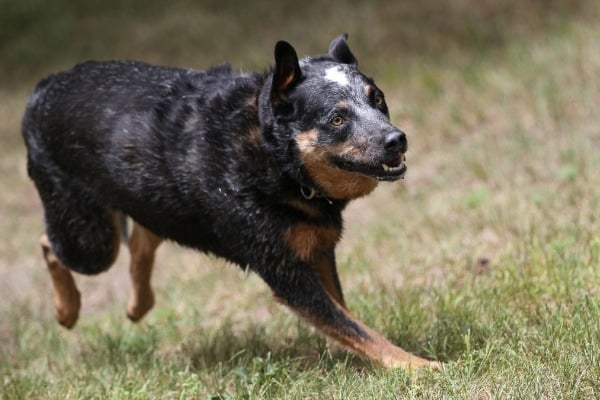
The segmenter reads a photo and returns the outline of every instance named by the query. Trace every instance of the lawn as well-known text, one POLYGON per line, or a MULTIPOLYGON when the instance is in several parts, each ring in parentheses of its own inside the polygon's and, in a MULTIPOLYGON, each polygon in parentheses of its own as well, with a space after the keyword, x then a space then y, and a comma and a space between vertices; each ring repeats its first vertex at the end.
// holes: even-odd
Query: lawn
POLYGON ((318 1, 297 6, 293 1, 242 3, 235 0, 148 2, 106 0, 77 1, 0 0, 0 247, 0 399, 447 399, 585 399, 600 398, 600 40, 600 6, 593 1, 454 1, 392 2, 318 1), (347 230, 336 255, 349 308, 361 319, 413 353, 445 362, 442 372, 384 370, 350 354, 321 336, 274 300, 263 281, 219 260, 170 244, 160 247, 154 280, 157 307, 139 324, 130 323, 124 315, 128 295, 127 252, 123 247, 116 265, 101 277, 77 277, 84 303, 79 323, 69 332, 54 322, 52 290, 37 241, 43 230, 41 205, 27 175, 19 125, 27 95, 40 77, 86 59, 134 58, 164 64, 204 68, 227 59, 239 70, 262 70, 272 63, 273 44, 281 38, 293 42, 300 54, 324 53, 331 38, 344 31, 350 32, 350 44, 361 65, 385 91, 394 122, 409 134, 408 175, 402 183, 382 184, 371 196, 354 202, 345 213, 347 230))

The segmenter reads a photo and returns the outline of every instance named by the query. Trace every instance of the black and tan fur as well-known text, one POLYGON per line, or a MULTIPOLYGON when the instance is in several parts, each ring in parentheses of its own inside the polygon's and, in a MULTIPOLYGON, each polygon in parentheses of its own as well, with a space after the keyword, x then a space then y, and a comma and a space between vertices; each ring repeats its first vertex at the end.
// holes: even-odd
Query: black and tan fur
POLYGON ((343 34, 332 42, 327 55, 298 60, 295 50, 285 41, 275 46, 275 66, 266 73, 235 74, 227 64, 203 71, 154 66, 134 61, 88 62, 41 80, 30 99, 23 121, 23 134, 28 150, 28 169, 43 202, 46 231, 40 242, 54 287, 57 319, 69 329, 77 322, 81 297, 70 271, 93 275, 108 269, 118 255, 121 219, 126 215, 135 222, 129 239, 132 291, 127 310, 130 319, 139 320, 153 307, 154 297, 150 283, 155 251, 164 239, 217 255, 256 273, 270 286, 276 298, 326 334, 356 352, 387 367, 433 366, 437 364, 407 353, 353 317, 347 309, 337 273, 334 249, 342 234, 342 212, 349 201, 369 194, 381 180, 394 181, 404 176, 407 145, 405 134, 391 124, 382 92, 371 79, 360 72, 343 34))

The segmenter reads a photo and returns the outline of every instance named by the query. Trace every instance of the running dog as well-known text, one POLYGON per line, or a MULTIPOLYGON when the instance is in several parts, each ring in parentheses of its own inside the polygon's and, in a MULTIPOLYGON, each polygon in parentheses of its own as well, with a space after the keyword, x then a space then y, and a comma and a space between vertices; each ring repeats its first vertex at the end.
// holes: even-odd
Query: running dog
POLYGON ((373 192, 379 181, 397 181, 406 173, 407 136, 391 123, 384 95, 371 78, 359 71, 357 61, 347 44, 347 34, 333 39, 328 54, 299 60, 294 47, 282 40, 275 45, 275 65, 265 73, 235 74, 227 63, 205 71, 156 66, 134 61, 86 62, 40 81, 29 100, 21 127, 28 152, 28 170, 43 203, 46 234, 41 237, 41 245, 54 288, 57 320, 70 329, 78 318, 81 297, 70 271, 92 275, 108 270, 118 254, 124 216, 134 221, 129 237, 131 289, 126 315, 136 322, 155 305, 150 283, 155 251, 164 239, 216 255, 258 274, 273 291, 275 298, 330 337, 355 352, 386 367, 438 367, 437 363, 409 354, 352 316, 346 307, 336 268, 334 249, 342 233, 342 211, 350 201, 373 192))

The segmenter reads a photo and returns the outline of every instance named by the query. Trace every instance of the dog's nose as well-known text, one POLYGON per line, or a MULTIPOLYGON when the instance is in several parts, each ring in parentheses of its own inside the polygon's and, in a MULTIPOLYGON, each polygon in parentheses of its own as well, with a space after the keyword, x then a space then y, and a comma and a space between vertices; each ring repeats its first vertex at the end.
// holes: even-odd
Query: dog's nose
POLYGON ((391 152, 406 152, 407 148, 407 141, 405 133, 399 130, 396 130, 392 132, 385 135, 384 142, 384 150, 391 152))

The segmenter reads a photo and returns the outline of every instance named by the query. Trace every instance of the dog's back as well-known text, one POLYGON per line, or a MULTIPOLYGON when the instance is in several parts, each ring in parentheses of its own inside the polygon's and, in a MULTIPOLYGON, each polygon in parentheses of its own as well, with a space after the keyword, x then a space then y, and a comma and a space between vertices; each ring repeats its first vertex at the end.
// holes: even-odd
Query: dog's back
MULTIPOLYGON (((98 216, 98 208, 119 210, 142 222, 155 232, 184 244, 219 254, 223 244, 209 228, 221 217, 215 210, 224 206, 222 194, 231 189, 223 185, 242 187, 252 181, 243 174, 255 175, 263 158, 253 154, 261 150, 246 141, 254 141, 252 129, 258 129, 256 105, 257 76, 236 77, 227 64, 205 71, 187 70, 154 66, 132 61, 103 62, 87 62, 68 71, 51 76, 40 83, 31 98, 23 122, 23 133, 28 149, 28 169, 42 196, 46 210, 46 219, 53 219, 54 204, 58 215, 70 199, 77 199, 78 206, 69 213, 69 224, 84 224, 81 208, 93 209, 98 216), (237 164, 244 163, 244 157, 254 157, 253 171, 237 164), (232 160, 225 166, 220 160, 232 160)), ((92 230, 112 235, 107 217, 92 230)), ((92 272, 103 268, 83 268, 79 258, 71 262, 83 271, 92 272)), ((51 228, 50 241, 61 242, 51 228)), ((59 255, 68 260, 66 253, 80 253, 76 251, 61 252, 59 247, 59 255)), ((85 220, 100 219, 89 214, 85 220)), ((98 237, 91 237, 90 242, 99 242, 98 237)), ((48 227, 64 224, 48 223, 48 227)), ((107 257, 97 257, 104 263, 107 257)))
POLYGON ((112 140, 116 140, 118 136, 126 137, 129 133, 135 135, 149 121, 156 105, 156 99, 168 95, 170 84, 186 71, 174 69, 157 67, 137 62, 117 61, 104 63, 98 62, 87 62, 79 65, 70 70, 53 75, 40 82, 29 100, 23 122, 23 133, 29 152, 29 164, 38 163, 40 155, 76 176, 80 172, 89 176, 88 168, 92 168, 112 140))
MULTIPOLYGON (((80 167, 99 155, 97 150, 103 150, 109 146, 109 141, 131 140, 134 135, 150 135, 150 124, 166 120, 171 115, 161 115, 175 112, 173 98, 189 95, 200 96, 206 92, 206 72, 155 66, 135 61, 90 62, 79 65, 70 70, 50 76, 39 83, 29 101, 23 121, 23 133, 28 147, 42 147, 53 159, 59 160, 64 168, 80 167)), ((223 70, 211 77, 211 81, 227 77, 223 70)))

